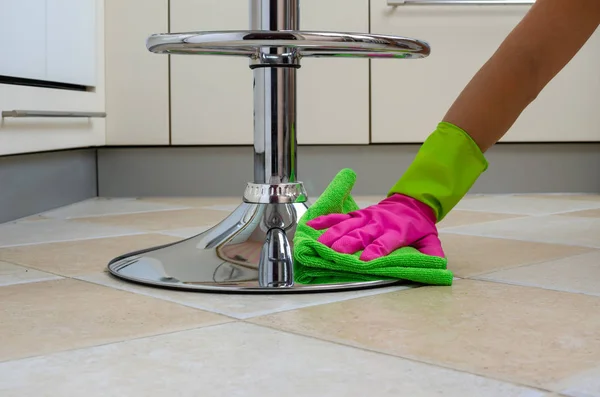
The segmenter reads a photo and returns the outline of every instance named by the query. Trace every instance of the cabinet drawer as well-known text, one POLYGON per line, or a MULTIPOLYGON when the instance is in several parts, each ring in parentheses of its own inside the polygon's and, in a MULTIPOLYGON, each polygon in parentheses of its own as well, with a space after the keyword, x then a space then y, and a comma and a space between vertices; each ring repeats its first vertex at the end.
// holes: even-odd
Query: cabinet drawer
MULTIPOLYGON (((24 153, 105 145, 105 118, 97 118, 46 117, 40 118, 8 118, 0 118, 0 155, 24 153)), ((86 4, 93 3, 95 8, 94 13, 96 20, 93 50, 95 63, 93 79, 97 87, 84 91, 5 84, 0 84, 0 111, 25 110, 29 111, 88 112, 105 112, 104 39, 104 1, 86 0, 86 4)))
MULTIPOLYGON (((377 143, 394 142, 422 142, 432 131, 462 90, 473 76, 495 51, 504 39, 526 14, 530 7, 525 5, 478 6, 438 5, 418 6, 404 5, 396 7, 387 6, 387 0, 371 0, 371 32, 403 35, 428 41, 432 48, 430 57, 420 60, 403 61, 383 60, 372 60, 372 141, 377 143)), ((600 141, 600 114, 597 110, 600 99, 600 32, 597 32, 576 57, 545 89, 520 117, 502 141, 514 142, 600 141)))
MULTIPOLYGON (((33 118, 26 117, 20 118, 5 117, 0 120, 0 155, 23 153, 105 145, 105 123, 104 118, 37 117, 33 118)), ((0 84, 0 111, 20 110, 39 111, 104 112, 103 94, 95 92, 83 92, 20 86, 0 84)))

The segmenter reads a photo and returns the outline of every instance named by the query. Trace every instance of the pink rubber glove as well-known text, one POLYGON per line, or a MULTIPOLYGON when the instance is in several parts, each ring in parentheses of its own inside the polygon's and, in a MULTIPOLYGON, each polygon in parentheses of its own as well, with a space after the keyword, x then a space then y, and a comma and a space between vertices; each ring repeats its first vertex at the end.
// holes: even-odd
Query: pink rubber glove
POLYGON ((428 255, 445 257, 435 224, 436 220, 434 211, 428 206, 410 197, 398 194, 394 194, 378 204, 346 214, 333 214, 319 217, 306 224, 317 230, 329 229, 317 240, 321 243, 340 253, 352 254, 364 250, 359 258, 364 261, 369 261, 389 254, 402 247, 411 246, 428 255))

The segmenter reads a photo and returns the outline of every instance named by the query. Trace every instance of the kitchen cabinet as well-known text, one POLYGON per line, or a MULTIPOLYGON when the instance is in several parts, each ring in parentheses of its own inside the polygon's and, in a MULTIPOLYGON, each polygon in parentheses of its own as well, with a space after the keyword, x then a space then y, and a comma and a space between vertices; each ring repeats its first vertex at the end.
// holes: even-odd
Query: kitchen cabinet
POLYGON ((168 32, 168 0, 105 0, 106 16, 106 107, 107 111, 106 130, 107 145, 170 145, 170 123, 169 110, 170 104, 169 81, 169 55, 153 54, 146 49, 146 38, 152 34, 168 32))
MULTIPOLYGON (((59 29, 50 29, 55 33, 42 33, 52 24, 46 19, 41 22, 38 13, 41 2, 37 0, 26 1, 29 7, 35 2, 37 7, 23 14, 21 1, 4 0, 12 4, 3 8, 0 18, 0 37, 4 37, 4 28, 24 35, 23 41, 16 40, 8 46, 5 40, 0 45, 3 54, 0 74, 16 77, 76 84, 94 85, 90 87, 77 89, 11 84, 0 84, 0 111, 21 110, 43 112, 51 111, 72 112, 105 112, 104 75, 104 1, 76 0, 83 2, 69 12, 68 21, 59 29), (77 68, 81 67, 80 73, 69 74, 68 68, 59 67, 44 51, 39 48, 34 34, 28 28, 36 29, 40 26, 33 26, 39 22, 45 28, 38 32, 45 41, 51 36, 55 40, 67 40, 68 26, 91 25, 94 30, 93 35, 83 33, 73 41, 83 40, 69 51, 60 48, 64 46, 69 47, 71 43, 49 43, 42 46, 65 56, 74 51, 82 50, 72 61, 69 67, 77 68), (87 67, 76 59, 79 55, 88 56, 94 65, 87 67), (14 65, 6 61, 4 50, 20 59, 14 65), (16 66, 20 61, 24 65, 41 62, 42 68, 37 65, 21 68, 16 66), (93 10, 86 8, 93 3, 93 10), (10 20, 10 26, 3 25, 10 20), (5 12, 11 15, 7 18, 5 12)), ((58 117, 24 118, 1 117, 0 122, 0 155, 37 152, 73 148, 101 146, 105 144, 105 119, 96 117, 86 118, 58 117)), ((65 65, 69 64, 68 60, 60 60, 65 65)), ((48 6, 54 1, 43 2, 48 6)), ((54 13, 44 11, 44 15, 54 13)), ((71 34, 78 35, 76 30, 71 34)))
MULTIPOLYGON (((433 49, 430 57, 419 60, 372 60, 372 143, 395 143, 422 142, 431 133, 460 92, 531 7, 519 5, 511 6, 469 6, 445 5, 412 6, 408 4, 395 7, 389 6, 386 0, 371 0, 371 31, 375 33, 392 34, 427 40, 433 49)), ((506 142, 535 142, 600 141, 600 113, 597 108, 600 101, 600 31, 598 31, 574 59, 543 91, 525 111, 502 140, 506 142)))
POLYGON ((97 30, 96 23, 96 0, 46 0, 46 7, 47 22, 46 55, 47 80, 93 87, 96 83, 96 34, 97 30))
MULTIPOLYGON (((171 136, 173 145, 232 145, 253 144, 253 113, 252 72, 247 59, 217 56, 173 55, 171 59, 171 136)), ((322 58, 318 59, 304 59, 297 73, 298 95, 298 143, 303 144, 365 144, 369 142, 369 60, 344 58, 334 59, 322 58)), ((226 30, 248 30, 249 16, 248 3, 213 0, 170 0, 171 32, 226 30)), ((368 0, 328 0, 327 2, 305 1, 301 2, 300 30, 369 32, 368 0)))
POLYGON ((26 2, 22 0, 3 0, 0 15, 0 64, 0 76, 6 76, 40 80, 46 78, 46 69, 45 65, 46 55, 45 41, 46 27, 46 10, 45 6, 46 0, 30 0, 26 2))
POLYGON ((0 15, 0 76, 28 79, 88 86, 96 86, 96 0, 3 0, 0 15))

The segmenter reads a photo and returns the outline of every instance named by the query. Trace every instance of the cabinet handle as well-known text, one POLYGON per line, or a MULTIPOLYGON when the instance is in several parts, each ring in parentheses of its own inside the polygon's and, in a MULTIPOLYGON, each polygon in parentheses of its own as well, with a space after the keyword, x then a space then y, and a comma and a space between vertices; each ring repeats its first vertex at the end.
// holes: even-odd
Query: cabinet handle
POLYGON ((413 5, 531 5, 535 3, 535 0, 387 0, 387 6, 413 5))
POLYGON ((24 118, 29 117, 46 118, 50 117, 73 118, 102 118, 106 117, 106 112, 80 112, 58 111, 45 111, 23 110, 11 110, 9 111, 2 111, 2 118, 24 118))

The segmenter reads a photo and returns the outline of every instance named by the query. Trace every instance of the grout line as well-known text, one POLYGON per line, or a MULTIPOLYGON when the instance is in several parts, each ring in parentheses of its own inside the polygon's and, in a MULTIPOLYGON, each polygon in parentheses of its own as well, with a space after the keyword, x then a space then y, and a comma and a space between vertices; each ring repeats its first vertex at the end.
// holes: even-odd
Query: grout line
MULTIPOLYGON (((72 278, 71 276, 67 276, 59 274, 53 271, 46 270, 33 266, 29 264, 24 264, 10 260, 5 260, 0 257, 0 262, 4 262, 31 270, 39 271, 51 275, 58 277, 62 279, 68 278, 72 278)), ((42 281, 56 281, 56 279, 49 279, 47 280, 39 280, 42 281)))
MULTIPOLYGON (((102 235, 90 237, 79 238, 58 240, 51 240, 36 242, 23 243, 7 245, 0 245, 0 249, 18 247, 19 247, 48 244, 55 243, 74 242, 101 239, 121 237, 134 236, 150 234, 154 234, 154 232, 146 231, 138 231, 140 232, 122 233, 111 235, 102 235)), ((86 225, 94 225, 89 223, 86 225)), ((84 222, 79 222, 84 224, 84 222)))
MULTIPOLYGON (((564 211, 546 214, 546 216, 560 216, 560 215, 573 213, 587 211, 600 210, 600 205, 596 205, 598 206, 591 208, 587 208, 571 210, 564 211)), ((579 217, 581 218, 587 218, 589 219, 591 217, 579 217)), ((578 217, 574 217, 577 218, 579 218, 578 217)))
POLYGON ((101 343, 96 345, 85 346, 62 350, 28 356, 12 359, 0 360, 0 364, 9 363, 32 359, 74 352, 82 350, 91 349, 105 346, 114 345, 140 340, 164 336, 191 331, 222 326, 239 322, 234 319, 230 319, 234 321, 232 321, 210 324, 203 326, 194 326, 191 328, 169 331, 157 334, 140 336, 124 340, 101 343))
POLYGON ((582 295, 591 297, 596 298, 600 297, 600 294, 588 293, 550 288, 537 285, 526 284, 522 284, 515 282, 507 282, 499 280, 488 279, 482 278, 476 278, 470 279, 464 279, 470 281, 475 281, 492 284, 497 284, 513 286, 521 287, 530 289, 546 291, 552 291, 561 293, 566 294, 571 294, 582 295))
POLYGON ((529 263, 499 268, 495 270, 491 271, 486 271, 479 273, 475 273, 463 278, 470 279, 479 279, 485 276, 501 272, 530 266, 539 265, 551 262, 563 260, 591 254, 596 252, 600 252, 600 250, 586 247, 582 247, 572 246, 578 248, 583 248, 587 250, 587 252, 572 254, 561 255, 552 259, 541 260, 537 260, 529 263))
POLYGON ((595 246, 569 243, 544 241, 528 239, 513 237, 508 238, 508 237, 494 235, 482 234, 476 234, 473 232, 463 231, 447 230, 447 229, 440 233, 460 235, 465 236, 481 237, 504 240, 525 242, 541 244, 557 245, 573 247, 593 249, 600 249, 600 246, 595 246))
POLYGON ((0 288, 6 287, 10 287, 20 285, 37 283, 44 282, 56 281, 61 280, 66 278, 65 276, 61 276, 54 273, 41 270, 33 267, 21 265, 16 263, 11 262, 0 259, 0 263, 3 262, 12 265, 20 267, 25 269, 28 271, 37 271, 48 275, 53 277, 40 278, 30 279, 13 282, 14 283, 2 284, 0 282, 0 288))
POLYGON ((286 329, 277 328, 273 326, 245 321, 242 322, 266 329, 272 330, 318 341, 337 345, 346 348, 355 349, 373 354, 380 355, 402 360, 406 360, 415 363, 428 366, 441 368, 460 373, 467 374, 481 378, 497 381, 505 384, 509 384, 543 392, 552 392, 551 390, 542 388, 524 383, 521 383, 510 380, 499 378, 489 376, 467 371, 468 370, 459 369, 430 361, 425 361, 412 357, 400 355, 397 355, 366 347, 344 343, 339 341, 327 339, 322 339, 319 337, 307 334, 304 334, 286 329))
MULTIPOLYGON (((515 215, 509 218, 492 220, 486 221, 477 222, 461 225, 455 226, 451 226, 438 228, 438 232, 442 233, 443 232, 454 229, 468 227, 478 225, 491 224, 491 223, 508 221, 513 220, 527 218, 531 218, 534 216, 524 215, 504 214, 500 213, 486 212, 486 214, 497 215, 515 215)), ((464 211, 463 209, 459 211, 464 211)))
POLYGON ((167 208, 147 210, 140 210, 128 212, 123 212, 113 213, 109 212, 102 214, 93 214, 70 216, 64 217, 48 215, 47 214, 56 210, 49 211, 45 213, 47 218, 54 220, 78 220, 90 218, 99 218, 115 216, 137 215, 140 214, 157 213, 173 211, 180 211, 194 209, 200 209, 202 208, 190 207, 176 207, 172 208, 167 208))
POLYGON ((600 293, 586 292, 579 291, 566 289, 559 289, 555 287, 544 286, 537 284, 529 284, 517 281, 501 280, 482 277, 477 278, 470 278, 469 280, 499 284, 535 289, 551 291, 569 294, 574 294, 587 296, 594 297, 600 297, 600 293))
POLYGON ((284 308, 272 310, 266 310, 260 311, 249 316, 240 317, 239 319, 243 321, 247 321, 261 317, 264 317, 272 315, 322 306, 332 304, 350 301, 358 299, 406 291, 409 291, 423 286, 418 285, 403 285, 401 286, 391 287, 373 288, 369 290, 363 290, 353 291, 357 293, 345 298, 337 299, 334 297, 325 301, 317 302, 313 302, 296 307, 284 308))
MULTIPOLYGON (((241 314, 233 314, 203 305, 196 305, 192 306, 192 304, 175 300, 167 296, 162 296, 152 295, 150 291, 144 291, 143 285, 137 287, 141 287, 138 291, 115 285, 105 284, 83 278, 84 277, 99 274, 98 272, 68 277, 70 276, 62 276, 77 280, 118 290, 132 293, 166 301, 195 309, 222 315, 239 321, 280 313, 297 310, 356 299, 396 292, 406 291, 421 287, 420 285, 410 285, 410 284, 392 287, 375 288, 370 290, 357 291, 351 296, 345 298, 339 299, 332 298, 325 301, 317 301, 292 307, 270 310, 265 310, 253 313, 241 314)), ((179 293, 184 291, 175 291, 179 293)), ((196 294, 199 292, 191 292, 196 294)))
MULTIPOLYGON (((83 278, 84 277, 93 275, 99 273, 87 273, 87 274, 70 277, 72 279, 88 283, 93 285, 100 286, 114 290, 120 291, 152 298, 183 306, 189 308, 209 313, 216 314, 226 317, 232 320, 239 321, 241 319, 216 309, 210 309, 204 306, 192 306, 191 304, 178 301, 168 297, 156 296, 142 290, 137 291, 112 285, 105 284, 93 281, 83 278)), ((184 291, 175 291, 176 292, 186 292, 184 291)), ((111 275, 107 274, 107 276, 112 277, 111 275)), ((196 293, 195 291, 190 293, 196 293)))

